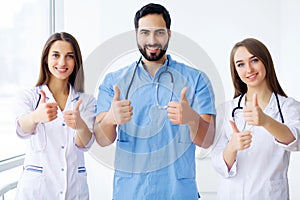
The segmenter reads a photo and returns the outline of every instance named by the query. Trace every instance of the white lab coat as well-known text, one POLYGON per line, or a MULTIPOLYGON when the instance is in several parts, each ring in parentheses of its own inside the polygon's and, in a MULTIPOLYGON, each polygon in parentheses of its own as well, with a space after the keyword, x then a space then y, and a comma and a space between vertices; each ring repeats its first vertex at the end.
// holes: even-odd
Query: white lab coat
MULTIPOLYGON (((22 138, 27 140, 28 144, 22 174, 17 187, 16 200, 57 200, 62 199, 71 200, 82 200, 89 199, 87 180, 87 175, 84 160, 84 151, 87 151, 94 141, 94 135, 91 139, 86 148, 80 148, 76 146, 74 138, 77 131, 69 127, 64 123, 62 110, 58 109, 58 117, 54 120, 50 122, 38 124, 33 134, 25 135, 22 131, 18 123, 18 118, 24 114, 32 112, 35 108, 39 97, 38 90, 43 89, 46 94, 46 102, 55 102, 53 97, 47 86, 44 85, 27 91, 22 95, 20 101, 17 105, 16 133, 22 138)), ((84 93, 78 93, 70 86, 70 92, 66 104, 65 110, 72 110, 75 103, 78 98, 82 99, 82 103, 80 107, 80 114, 90 130, 92 131, 95 117, 95 98, 84 93)))
MULTIPOLYGON (((263 127, 253 127, 252 134, 252 140, 251 147, 242 151, 238 151, 236 161, 229 172, 223 158, 223 151, 230 138, 233 131, 229 123, 232 119, 231 115, 232 111, 238 104, 239 97, 227 102, 218 109, 217 120, 217 131, 212 153, 212 159, 213 165, 217 172, 222 176, 218 191, 218 199, 221 200, 279 200, 285 200, 289 199, 288 183, 287 174, 290 156, 290 151, 298 151, 300 147, 299 139, 300 135, 300 103, 291 98, 286 98, 282 96, 278 95, 284 121, 294 135, 296 140, 288 145, 281 144, 268 132, 263 127)), ((273 93, 268 106, 264 110, 265 113, 280 122, 281 120, 278 109, 275 95, 273 93)), ((240 103, 244 108, 245 102, 245 96, 240 103)))

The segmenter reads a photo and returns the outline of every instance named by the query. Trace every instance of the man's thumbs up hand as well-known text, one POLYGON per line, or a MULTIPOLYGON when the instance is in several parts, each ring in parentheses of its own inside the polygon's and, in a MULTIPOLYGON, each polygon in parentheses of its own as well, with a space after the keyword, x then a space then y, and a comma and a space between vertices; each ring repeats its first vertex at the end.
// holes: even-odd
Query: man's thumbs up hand
POLYGON ((184 87, 181 92, 180 97, 180 102, 177 102, 173 101, 169 102, 167 110, 170 121, 175 124, 186 124, 194 119, 197 115, 190 105, 186 96, 187 95, 188 87, 184 87))
POLYGON ((111 105, 110 111, 113 120, 113 124, 123 124, 129 122, 131 119, 133 107, 131 106, 131 102, 128 100, 120 100, 120 89, 116 86, 114 86, 114 94, 111 105))

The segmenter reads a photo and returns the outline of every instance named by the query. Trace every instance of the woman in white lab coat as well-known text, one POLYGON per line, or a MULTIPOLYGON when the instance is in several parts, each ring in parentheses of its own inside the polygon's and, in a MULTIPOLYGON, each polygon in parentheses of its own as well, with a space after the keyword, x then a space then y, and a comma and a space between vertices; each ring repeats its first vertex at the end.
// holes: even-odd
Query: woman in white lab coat
POLYGON ((230 61, 231 73, 235 91, 234 99, 227 102, 218 109, 217 122, 217 134, 212 152, 212 161, 215 169, 222 177, 218 192, 218 199, 223 200, 263 199, 264 200, 285 200, 289 199, 288 183, 287 174, 290 156, 290 151, 296 151, 300 149, 299 139, 300 133, 300 103, 292 98, 286 96, 277 79, 271 55, 265 45, 253 38, 248 38, 234 45, 230 57, 230 61))
POLYGON ((95 101, 94 97, 84 93, 84 81, 81 52, 78 44, 75 38, 67 33, 64 32, 51 35, 44 46, 41 59, 40 74, 35 88, 26 91, 20 96, 20 100, 17 106, 16 133, 28 143, 22 174, 17 187, 16 199, 21 200, 54 200, 52 199, 80 200, 89 199, 86 170, 84 162, 84 152, 92 145, 94 138, 92 131, 95 115, 95 101))

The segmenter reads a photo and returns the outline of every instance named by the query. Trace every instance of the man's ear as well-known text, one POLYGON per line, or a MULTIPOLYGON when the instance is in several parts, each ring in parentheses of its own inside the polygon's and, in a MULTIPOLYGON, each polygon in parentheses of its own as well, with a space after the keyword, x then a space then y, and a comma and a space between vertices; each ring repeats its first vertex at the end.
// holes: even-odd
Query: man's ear
POLYGON ((170 39, 171 37, 171 31, 172 30, 168 29, 168 35, 170 39))

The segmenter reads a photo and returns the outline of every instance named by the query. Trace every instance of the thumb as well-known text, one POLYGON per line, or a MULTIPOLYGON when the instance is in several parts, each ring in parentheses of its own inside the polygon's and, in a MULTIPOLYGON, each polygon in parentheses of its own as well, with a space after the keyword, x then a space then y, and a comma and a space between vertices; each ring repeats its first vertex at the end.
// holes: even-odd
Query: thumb
POLYGON ((253 107, 258 107, 257 95, 255 92, 253 95, 253 100, 252 98, 253 103, 253 107))
POLYGON ((187 101, 186 94, 188 90, 188 87, 184 87, 181 92, 181 96, 180 94, 181 98, 181 101, 187 101))
POLYGON ((76 102, 74 110, 77 111, 79 111, 79 108, 82 103, 82 99, 80 99, 76 102))
POLYGON ((238 133, 239 131, 236 126, 235 122, 231 121, 229 121, 231 126, 233 130, 233 132, 238 133))
POLYGON ((119 90, 118 86, 115 85, 113 88, 114 90, 114 94, 113 101, 119 101, 120 99, 120 88, 119 90))
POLYGON ((39 94, 41 95, 40 99, 40 103, 46 103, 46 95, 44 91, 43 90, 39 90, 39 94))

